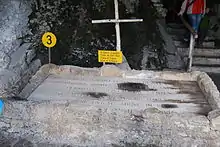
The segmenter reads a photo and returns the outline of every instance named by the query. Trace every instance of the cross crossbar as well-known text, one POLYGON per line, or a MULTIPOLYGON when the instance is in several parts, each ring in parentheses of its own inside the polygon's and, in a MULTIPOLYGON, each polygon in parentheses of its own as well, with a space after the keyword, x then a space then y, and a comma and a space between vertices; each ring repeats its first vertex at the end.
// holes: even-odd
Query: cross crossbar
POLYGON ((142 19, 119 19, 119 11, 118 4, 118 0, 114 0, 115 10, 115 19, 111 19, 97 20, 92 20, 92 23, 96 24, 103 23, 115 23, 116 35, 116 37, 117 47, 116 47, 118 51, 121 51, 121 44, 120 29, 120 25, 118 24, 122 23, 137 22, 141 22, 144 20, 142 19))
POLYGON ((142 19, 107 19, 103 20, 92 20, 92 23, 96 24, 101 23, 120 23, 135 22, 141 22, 144 20, 142 19))

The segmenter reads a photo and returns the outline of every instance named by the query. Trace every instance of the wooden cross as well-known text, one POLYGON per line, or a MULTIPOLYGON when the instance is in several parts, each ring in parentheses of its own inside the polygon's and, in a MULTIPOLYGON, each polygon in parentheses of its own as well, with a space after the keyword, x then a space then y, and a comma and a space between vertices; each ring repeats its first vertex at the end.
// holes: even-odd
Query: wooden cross
POLYGON ((116 39, 117 45, 116 47, 117 51, 121 51, 121 43, 120 28, 120 23, 136 22, 141 22, 144 20, 142 19, 119 19, 119 11, 118 4, 118 0, 114 0, 115 10, 115 19, 111 19, 99 20, 92 20, 92 23, 96 24, 101 23, 115 23, 116 35, 116 39))

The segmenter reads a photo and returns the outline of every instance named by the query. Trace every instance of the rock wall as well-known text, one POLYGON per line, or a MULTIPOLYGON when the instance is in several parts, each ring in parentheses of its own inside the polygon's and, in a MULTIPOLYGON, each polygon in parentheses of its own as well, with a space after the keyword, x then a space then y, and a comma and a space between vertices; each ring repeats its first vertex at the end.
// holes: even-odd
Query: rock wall
POLYGON ((165 56, 167 63, 167 67, 170 69, 184 69, 184 62, 181 58, 180 54, 178 53, 176 48, 173 42, 173 40, 169 34, 167 33, 165 19, 167 12, 166 8, 164 8, 164 6, 162 2, 162 0, 151 0, 157 12, 158 19, 157 20, 157 26, 159 27, 160 33, 164 41, 163 47, 165 51, 165 56))
MULTIPOLYGON (((54 64, 63 65, 69 64, 84 67, 99 67, 103 64, 97 63, 97 50, 100 49, 115 50, 115 29, 114 24, 92 24, 90 20, 97 19, 114 18, 114 1, 110 0, 78 0, 74 1, 68 0, 62 2, 58 0, 54 1, 49 1, 41 0, 36 7, 37 8, 30 16, 30 26, 32 29, 33 36, 31 36, 31 40, 35 41, 35 48, 38 48, 39 57, 43 63, 47 63, 47 52, 43 46, 40 44, 38 39, 42 33, 49 30, 55 33, 59 41, 53 49, 52 54, 53 59, 52 60, 54 64)), ((162 56, 161 49, 161 39, 157 29, 155 26, 154 9, 151 7, 150 0, 121 0, 119 2, 120 18, 142 18, 146 21, 143 23, 135 23, 121 24, 122 50, 130 65, 134 69, 161 69, 165 63, 164 59, 158 56, 162 56), (143 56, 147 56, 147 59, 143 63, 142 60, 143 56), (147 51, 150 54, 144 55, 143 50, 147 51)))
MULTIPOLYGON (((49 31, 55 33, 58 39, 57 45, 52 49, 52 62, 59 65, 65 64, 69 64, 77 66, 90 67, 98 67, 103 65, 97 62, 97 50, 102 49, 115 50, 115 30, 113 24, 99 25, 90 24, 92 19, 114 18, 114 5, 112 0, 78 0, 74 1, 70 0, 30 0, 2 0, 0 7, 0 16, 2 19, 0 23, 0 52, 0 66, 2 73, 2 89, 7 89, 5 85, 11 85, 9 89, 14 93, 10 95, 16 95, 18 87, 22 88, 24 84, 28 81, 30 75, 37 70, 40 65, 40 61, 35 58, 39 58, 43 64, 48 62, 48 52, 41 43, 41 37, 44 32, 49 31), (9 73, 14 76, 5 76, 5 73, 9 73), (10 84, 6 82, 10 80, 10 84)), ((122 49, 130 65, 134 69, 162 69, 166 67, 170 67, 169 59, 176 60, 167 55, 162 46, 163 39, 160 34, 160 30, 155 19, 161 16, 156 14, 165 14, 159 2, 154 2, 155 9, 150 0, 119 0, 120 18, 144 18, 144 23, 130 23, 121 25, 122 45, 122 49)), ((4 90, 0 93, 7 93, 2 95, 8 96, 8 93, 4 90)))
POLYGON ((25 86, 28 80, 31 76, 33 74, 37 71, 40 65, 40 61, 35 59, 35 51, 31 49, 31 43, 26 42, 23 37, 31 34, 30 30, 28 27, 28 17, 32 11, 31 9, 31 5, 30 1, 22 0, 24 1, 18 0, 1 0, 0 9, 0 15, 1 19, 0 24, 0 58, 1 56, 0 65, 0 73, 1 77, 0 78, 0 96, 6 97, 11 96, 15 96, 21 89, 21 88, 25 86))
POLYGON ((121 0, 124 5, 126 6, 127 12, 132 13, 136 12, 135 11, 135 8, 138 6, 140 1, 138 0, 121 0))
MULTIPOLYGON (((58 39, 57 45, 55 47, 52 52, 52 62, 58 64, 70 64, 78 66, 89 67, 101 66, 103 64, 97 63, 97 50, 102 49, 115 50, 115 32, 114 25, 95 25, 91 24, 91 19, 97 19, 110 18, 114 17, 114 8, 113 1, 107 0, 103 1, 97 0, 80 0, 76 1, 68 0, 58 0, 54 1, 50 0, 1 0, 0 11, 0 16, 2 19, 0 23, 0 54, 1 86, 1 95, 5 97, 15 95, 19 92, 33 73, 37 70, 41 63, 47 63, 48 59, 47 58, 48 54, 46 49, 41 43, 41 37, 44 32, 49 31, 54 32, 58 39)), ((160 69, 166 65, 161 50, 161 39, 155 26, 154 10, 151 6, 150 1, 138 0, 139 1, 129 0, 123 0, 119 1, 120 17, 127 18, 144 18, 145 22, 138 24, 135 23, 131 24, 121 25, 123 51, 130 65, 135 69, 160 69), (145 59, 142 60, 144 55, 145 59)))

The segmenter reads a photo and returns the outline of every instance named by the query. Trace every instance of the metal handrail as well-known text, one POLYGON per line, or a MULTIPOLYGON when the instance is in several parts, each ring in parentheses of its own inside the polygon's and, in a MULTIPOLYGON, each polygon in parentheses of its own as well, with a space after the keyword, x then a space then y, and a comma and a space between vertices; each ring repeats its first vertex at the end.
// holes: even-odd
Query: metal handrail
POLYGON ((180 16, 180 18, 187 29, 191 32, 190 39, 189 51, 187 63, 187 71, 191 71, 193 56, 192 53, 194 49, 195 42, 195 38, 194 37, 196 34, 195 30, 191 27, 187 21, 182 17, 184 16, 180 16))

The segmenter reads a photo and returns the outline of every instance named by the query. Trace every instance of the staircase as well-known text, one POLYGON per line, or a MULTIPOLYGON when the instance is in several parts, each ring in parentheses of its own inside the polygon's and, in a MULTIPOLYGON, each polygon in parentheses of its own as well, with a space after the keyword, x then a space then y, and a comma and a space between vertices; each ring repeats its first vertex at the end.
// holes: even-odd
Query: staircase
MULTIPOLYGON (((201 71, 209 73, 220 73, 220 49, 218 48, 216 48, 214 38, 208 35, 202 45, 202 47, 195 47, 193 51, 193 55, 192 68, 193 71, 201 71)), ((181 24, 169 23, 171 24, 167 24, 167 32, 170 34, 177 49, 177 50, 181 56, 187 66, 187 60, 189 52, 189 43, 186 43, 184 40, 184 36, 187 32, 187 29, 183 26, 185 25, 181 24)))

